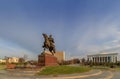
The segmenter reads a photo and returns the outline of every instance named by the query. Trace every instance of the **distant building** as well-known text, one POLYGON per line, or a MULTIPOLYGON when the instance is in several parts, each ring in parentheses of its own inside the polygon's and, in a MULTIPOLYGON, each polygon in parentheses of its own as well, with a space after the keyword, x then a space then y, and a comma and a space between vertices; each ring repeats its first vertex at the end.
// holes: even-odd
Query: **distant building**
POLYGON ((6 63, 6 60, 4 59, 0 59, 0 63, 6 63))
POLYGON ((91 60, 91 62, 104 63, 116 63, 117 61, 117 57, 118 53, 101 53, 99 54, 87 55, 87 59, 90 63, 91 60))
POLYGON ((54 54, 55 58, 56 56, 58 60, 58 62, 61 62, 65 60, 65 52, 61 51, 62 52, 58 51, 54 54))
POLYGON ((15 57, 7 57, 6 60, 7 63, 19 63, 19 58, 15 57))

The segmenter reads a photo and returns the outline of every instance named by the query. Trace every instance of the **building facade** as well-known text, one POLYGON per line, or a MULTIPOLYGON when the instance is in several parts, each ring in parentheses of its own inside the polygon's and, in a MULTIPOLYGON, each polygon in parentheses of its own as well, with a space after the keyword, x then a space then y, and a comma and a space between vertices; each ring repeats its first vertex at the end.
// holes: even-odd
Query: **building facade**
POLYGON ((59 63, 60 63, 65 60, 65 52, 63 51, 59 52, 61 51, 58 51, 54 54, 55 58, 56 56, 59 63))
POLYGON ((116 63, 117 61, 117 57, 118 53, 101 53, 99 54, 87 55, 87 58, 88 62, 101 63, 116 63))
POLYGON ((6 63, 6 60, 4 59, 0 59, 0 63, 6 63))
POLYGON ((19 58, 15 57, 7 57, 6 60, 7 63, 19 63, 19 58))

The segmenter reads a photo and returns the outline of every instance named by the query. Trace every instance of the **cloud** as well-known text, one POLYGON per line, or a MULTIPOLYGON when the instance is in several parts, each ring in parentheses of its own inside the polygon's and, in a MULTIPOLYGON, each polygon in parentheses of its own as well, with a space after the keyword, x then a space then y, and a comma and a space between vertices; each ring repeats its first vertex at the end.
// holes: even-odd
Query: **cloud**
POLYGON ((34 53, 26 49, 25 49, 14 43, 12 43, 6 40, 0 39, 0 57, 2 58, 6 56, 11 57, 15 56, 16 57, 24 57, 22 56, 27 55, 29 59, 35 59, 36 57, 34 53))
POLYGON ((92 19, 93 20, 86 21, 85 24, 78 24, 78 27, 76 31, 75 31, 76 33, 74 34, 79 36, 75 38, 79 40, 76 41, 77 50, 81 53, 81 51, 84 51, 82 50, 86 51, 85 54, 85 55, 89 54, 98 53, 104 50, 109 49, 109 50, 113 48, 118 48, 120 45, 120 30, 119 30, 120 28, 119 27, 120 23, 117 21, 115 21, 117 20, 112 18, 115 16, 110 15, 106 17, 101 19, 102 20, 97 21, 92 19), (82 31, 84 32, 80 32, 80 29, 84 30, 82 31), (80 28, 83 27, 85 28, 80 28), (80 34, 81 33, 83 34, 80 34))
POLYGON ((66 55, 70 53, 70 55, 75 57, 80 55, 80 57, 85 56, 88 54, 96 53, 100 51, 107 50, 109 50, 113 48, 118 48, 120 44, 120 29, 119 24, 120 26, 119 19, 120 21, 119 12, 119 3, 114 6, 113 4, 109 4, 106 8, 105 2, 103 6, 100 4, 104 2, 102 2, 92 5, 90 4, 94 2, 91 2, 86 4, 86 0, 84 4, 87 6, 76 4, 75 2, 75 6, 74 6, 73 2, 71 7, 67 1, 67 6, 66 3, 61 8, 61 5, 59 5, 54 8, 55 5, 49 4, 44 4, 40 5, 38 1, 37 4, 33 2, 26 4, 27 3, 22 4, 22 3, 18 5, 19 1, 17 4, 13 3, 14 5, 9 4, 9 7, 5 5, 0 5, 3 6, 1 7, 6 6, 6 7, 2 9, 2 13, 0 13, 0 18, 1 16, 0 23, 0 38, 3 38, 4 42, 1 41, 1 50, 2 52, 6 52, 6 55, 16 55, 28 54, 31 56, 40 54, 43 49, 42 48, 43 39, 41 34, 43 33, 52 34, 55 39, 56 49, 61 51, 61 50, 66 52, 66 55), (19 52, 27 52, 25 53, 17 53, 19 52))
POLYGON ((119 40, 114 40, 111 42, 115 43, 119 42, 119 40))

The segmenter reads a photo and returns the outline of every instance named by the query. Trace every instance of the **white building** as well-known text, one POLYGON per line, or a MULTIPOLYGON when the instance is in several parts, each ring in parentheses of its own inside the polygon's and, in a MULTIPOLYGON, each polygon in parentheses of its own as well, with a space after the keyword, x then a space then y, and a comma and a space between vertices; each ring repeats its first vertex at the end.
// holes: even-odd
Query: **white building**
POLYGON ((116 63, 117 61, 117 57, 118 53, 98 53, 100 54, 87 55, 87 57, 88 61, 100 63, 108 63, 106 62, 111 63, 116 63))
POLYGON ((19 62, 19 58, 15 57, 8 57, 6 60, 6 62, 11 63, 18 63, 19 62))
POLYGON ((0 63, 6 63, 6 60, 4 59, 0 59, 0 63))

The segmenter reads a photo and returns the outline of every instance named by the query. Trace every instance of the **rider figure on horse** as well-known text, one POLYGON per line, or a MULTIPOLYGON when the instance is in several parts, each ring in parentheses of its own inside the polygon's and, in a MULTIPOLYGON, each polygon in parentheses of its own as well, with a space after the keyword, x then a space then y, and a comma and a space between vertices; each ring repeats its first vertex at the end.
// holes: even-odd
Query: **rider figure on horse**
POLYGON ((50 44, 50 46, 54 47, 55 45, 54 46, 55 41, 54 43, 54 38, 52 38, 52 35, 49 35, 49 39, 48 37, 50 44))
POLYGON ((44 43, 43 47, 45 51, 46 48, 50 50, 49 51, 54 55, 55 51, 55 46, 54 42, 55 44, 53 37, 52 39, 52 35, 49 35, 49 37, 47 36, 48 35, 43 33, 43 36, 45 40, 44 43))

